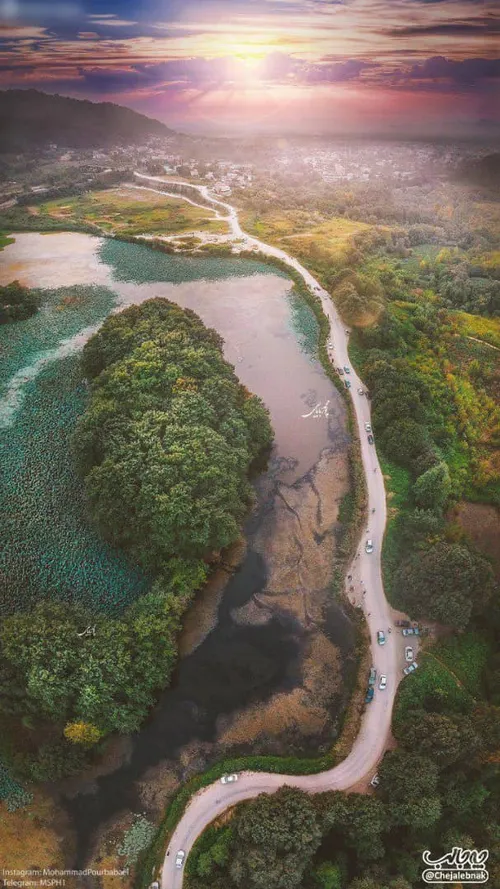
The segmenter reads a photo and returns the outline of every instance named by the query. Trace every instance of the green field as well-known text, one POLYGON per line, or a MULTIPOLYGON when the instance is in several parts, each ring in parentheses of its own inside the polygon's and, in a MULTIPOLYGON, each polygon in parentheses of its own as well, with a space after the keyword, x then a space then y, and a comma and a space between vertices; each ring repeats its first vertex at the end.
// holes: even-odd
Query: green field
POLYGON ((130 189, 124 186, 107 190, 87 193, 76 197, 64 198, 42 204, 35 210, 38 215, 52 218, 61 221, 90 223, 96 225, 105 232, 131 235, 148 234, 169 235, 191 231, 201 231, 213 234, 223 234, 228 232, 227 224, 215 218, 212 210, 195 207, 183 200, 164 196, 151 191, 130 189))

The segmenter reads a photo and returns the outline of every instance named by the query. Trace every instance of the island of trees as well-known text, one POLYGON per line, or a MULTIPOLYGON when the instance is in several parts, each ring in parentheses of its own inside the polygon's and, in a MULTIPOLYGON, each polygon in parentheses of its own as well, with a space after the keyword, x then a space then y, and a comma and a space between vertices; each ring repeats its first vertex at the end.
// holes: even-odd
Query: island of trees
POLYGON ((8 323, 27 319, 37 311, 40 305, 40 298, 36 291, 30 289, 23 286, 18 281, 14 281, 7 285, 0 286, 0 324, 8 323))
POLYGON ((6 617, 0 631, 0 720, 2 731, 2 755, 18 776, 39 780, 57 779, 80 768, 88 756, 111 732, 136 732, 160 690, 168 683, 177 654, 176 640, 183 613, 223 549, 236 540, 253 494, 249 477, 261 455, 271 445, 272 433, 268 413, 261 401, 242 386, 222 354, 222 340, 215 331, 206 328, 196 314, 163 299, 154 299, 110 317, 83 349, 82 368, 90 386, 90 399, 74 435, 75 458, 85 481, 92 516, 107 539, 141 565, 151 580, 149 591, 117 617, 87 611, 76 602, 44 601, 6 617))

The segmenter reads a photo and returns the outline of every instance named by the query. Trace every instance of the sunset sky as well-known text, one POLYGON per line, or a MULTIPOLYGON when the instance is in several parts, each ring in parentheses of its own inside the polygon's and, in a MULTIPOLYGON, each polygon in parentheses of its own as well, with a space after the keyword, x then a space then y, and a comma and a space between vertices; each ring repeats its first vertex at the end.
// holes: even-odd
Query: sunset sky
POLYGON ((2 87, 33 87, 81 98, 114 101, 156 117, 178 129, 219 134, 238 132, 355 133, 463 134, 500 132, 500 0, 196 0, 62 0, 49 3, 32 0, 0 0, 0 83, 2 87))

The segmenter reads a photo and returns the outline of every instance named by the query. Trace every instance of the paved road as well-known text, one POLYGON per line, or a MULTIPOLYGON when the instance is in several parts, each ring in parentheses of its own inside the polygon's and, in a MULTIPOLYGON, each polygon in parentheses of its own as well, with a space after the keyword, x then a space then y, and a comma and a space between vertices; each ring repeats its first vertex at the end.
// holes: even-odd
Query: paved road
MULTIPOLYGON (((356 556, 348 572, 352 579, 346 581, 346 589, 363 604, 371 636, 372 661, 379 675, 387 676, 387 688, 383 691, 376 689, 373 702, 366 707, 359 733, 347 758, 337 766, 325 772, 307 776, 291 776, 249 772, 241 773, 236 783, 224 786, 217 781, 194 796, 172 837, 165 859, 162 875, 162 889, 182 889, 183 871, 175 867, 175 853, 182 848, 188 854, 195 841, 207 825, 230 806, 264 792, 272 792, 284 785, 294 786, 311 793, 333 789, 347 790, 375 773, 377 764, 385 750, 390 731, 392 710, 398 683, 402 676, 403 658, 403 640, 399 632, 387 632, 392 625, 391 611, 384 594, 381 572, 381 547, 386 521, 386 502, 383 478, 374 446, 369 444, 365 424, 370 422, 370 403, 366 396, 358 394, 358 388, 365 388, 352 368, 343 378, 351 381, 351 393, 361 444, 361 452, 368 490, 368 523, 364 530, 356 556), (379 629, 384 630, 387 642, 384 646, 377 645, 376 634, 379 629), (374 552, 367 555, 365 548, 366 539, 373 539, 374 552)), ((216 201, 222 209, 221 216, 228 218, 233 236, 244 241, 243 247, 257 247, 262 253, 282 259, 299 272, 308 286, 320 297, 324 313, 330 322, 330 337, 329 356, 334 366, 350 366, 348 354, 348 332, 342 322, 329 295, 297 260, 278 248, 266 244, 242 232, 236 210, 225 202, 216 201)), ((214 201, 205 186, 195 186, 204 198, 214 201)), ((140 177, 161 181, 160 177, 140 177)))

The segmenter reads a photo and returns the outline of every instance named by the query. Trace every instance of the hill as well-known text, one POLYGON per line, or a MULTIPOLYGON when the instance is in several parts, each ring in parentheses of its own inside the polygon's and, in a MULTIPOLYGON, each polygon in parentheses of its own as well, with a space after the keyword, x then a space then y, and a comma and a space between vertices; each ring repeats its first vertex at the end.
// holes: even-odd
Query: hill
POLYGON ((20 152, 52 142, 62 147, 76 148, 108 147, 113 145, 139 143, 151 136, 164 136, 172 132, 164 124, 121 106, 110 103, 96 103, 43 93, 35 90, 7 90, 0 93, 0 152, 20 152))

